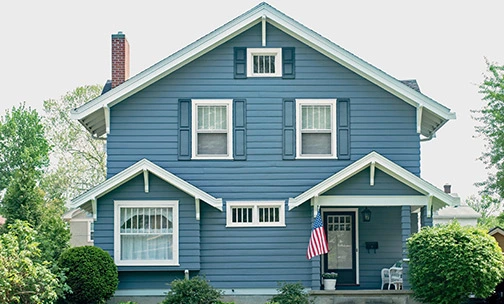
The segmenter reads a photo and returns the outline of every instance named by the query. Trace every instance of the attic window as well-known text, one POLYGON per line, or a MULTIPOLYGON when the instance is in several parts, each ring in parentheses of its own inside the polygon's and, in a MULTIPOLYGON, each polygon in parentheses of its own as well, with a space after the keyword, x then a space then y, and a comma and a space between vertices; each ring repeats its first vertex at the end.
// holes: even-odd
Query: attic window
POLYGON ((268 202, 262 201, 260 202, 227 202, 227 227, 256 227, 261 226, 278 227, 285 226, 285 220, 284 201, 270 201, 268 202))
POLYGON ((247 48, 247 77, 282 77, 282 48, 247 48))

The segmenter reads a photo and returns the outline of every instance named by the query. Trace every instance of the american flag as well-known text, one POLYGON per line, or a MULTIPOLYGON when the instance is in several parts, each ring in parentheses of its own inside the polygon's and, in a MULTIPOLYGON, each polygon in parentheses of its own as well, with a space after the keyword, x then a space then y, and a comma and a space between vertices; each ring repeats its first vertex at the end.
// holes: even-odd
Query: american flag
POLYGON ((319 208, 317 215, 313 224, 313 228, 310 239, 307 251, 307 258, 310 259, 315 256, 328 253, 329 249, 328 248, 327 240, 324 229, 321 217, 320 210, 319 208))

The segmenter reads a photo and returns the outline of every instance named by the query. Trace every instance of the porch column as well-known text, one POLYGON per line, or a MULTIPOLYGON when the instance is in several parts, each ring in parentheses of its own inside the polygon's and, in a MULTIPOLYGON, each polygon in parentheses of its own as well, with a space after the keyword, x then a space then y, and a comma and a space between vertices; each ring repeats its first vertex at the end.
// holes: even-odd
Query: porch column
POLYGON ((433 226, 433 224, 432 215, 429 219, 427 212, 427 206, 425 206, 421 208, 421 225, 422 227, 429 226, 429 227, 433 226))
MULTIPOLYGON (((407 247, 406 243, 411 234, 411 206, 401 206, 401 226, 402 248, 402 256, 403 260, 407 258, 407 247)), ((403 262, 403 289, 408 290, 410 289, 410 285, 408 279, 408 264, 403 262)))

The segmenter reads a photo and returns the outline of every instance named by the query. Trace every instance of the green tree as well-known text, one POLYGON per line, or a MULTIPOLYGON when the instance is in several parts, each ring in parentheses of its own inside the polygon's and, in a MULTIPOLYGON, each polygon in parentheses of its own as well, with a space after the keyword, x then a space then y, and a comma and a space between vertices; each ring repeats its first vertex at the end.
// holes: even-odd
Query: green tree
POLYGON ((469 295, 473 294, 480 298, 485 298, 490 295, 498 283, 502 280, 504 273, 504 262, 501 250, 496 241, 483 230, 472 227, 463 227, 456 222, 446 225, 431 227, 426 227, 408 239, 409 265, 409 278, 415 298, 423 302, 435 304, 445 304, 460 303, 467 299, 469 295))
POLYGON ((479 198, 474 195, 472 195, 466 199, 466 203, 476 211, 482 215, 482 217, 488 217, 493 215, 500 210, 501 206, 500 200, 493 197, 487 194, 484 194, 479 198))
POLYGON ((479 110, 473 112, 477 114, 474 118, 482 124, 476 127, 476 132, 482 136, 486 142, 487 151, 484 152, 480 158, 492 172, 488 174, 487 180, 477 184, 483 187, 482 194, 488 195, 501 201, 504 196, 504 67, 495 63, 486 62, 488 71, 479 87, 479 91, 483 96, 484 106, 479 110))
POLYGON ((65 275, 61 272, 55 272, 51 271, 49 262, 40 262, 40 256, 41 252, 35 239, 37 232, 30 227, 27 222, 16 220, 9 228, 9 232, 0 236, 0 303, 53 303, 63 292, 69 290, 65 283, 65 275))
POLYGON ((6 218, 6 224, 2 228, 4 233, 9 230, 9 224, 13 224, 17 220, 27 221, 38 231, 37 240, 40 244, 41 251, 40 256, 41 260, 54 261, 68 245, 70 234, 62 218, 64 207, 63 201, 56 199, 46 199, 44 191, 39 187, 42 174, 48 163, 48 153, 50 147, 44 137, 44 128, 36 111, 27 109, 22 104, 19 108, 13 107, 12 111, 0 120, 0 137, 1 141, 0 150, 5 157, 2 158, 3 166, 0 164, 2 171, 8 178, 3 181, 5 193, 0 202, 0 214, 6 218))
POLYGON ((39 123, 41 119, 36 110, 26 107, 24 103, 18 107, 14 107, 9 111, 6 112, 5 116, 0 119, 0 191, 7 187, 13 175, 16 170, 30 168, 34 170, 33 174, 37 177, 41 175, 44 169, 49 162, 48 154, 50 147, 45 137, 43 125, 39 123))
POLYGON ((76 88, 57 99, 51 99, 44 101, 46 136, 53 148, 50 155, 51 164, 44 179, 44 188, 51 197, 61 197, 66 200, 73 198, 104 180, 106 176, 106 155, 104 147, 105 142, 94 138, 80 123, 70 117, 71 110, 99 96, 103 87, 99 85, 89 85, 76 88))

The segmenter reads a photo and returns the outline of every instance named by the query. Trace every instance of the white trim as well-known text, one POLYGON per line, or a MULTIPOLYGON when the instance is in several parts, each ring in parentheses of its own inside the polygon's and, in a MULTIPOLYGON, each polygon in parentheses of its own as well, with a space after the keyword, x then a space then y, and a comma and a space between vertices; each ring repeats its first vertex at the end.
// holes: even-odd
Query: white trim
POLYGON ((499 234, 504 236, 504 230, 503 230, 499 227, 495 227, 491 229, 488 233, 489 235, 494 236, 495 234, 499 234))
POLYGON ((376 162, 374 161, 373 160, 370 164, 370 186, 374 186, 375 182, 375 172, 376 162))
POLYGON ((336 133, 336 119, 337 115, 336 110, 336 99, 296 99, 296 159, 318 159, 337 158, 336 149, 336 140, 337 142, 336 133), (301 154, 302 150, 302 142, 301 138, 302 132, 301 128, 302 124, 302 105, 330 105, 331 111, 331 153, 330 155, 326 154, 301 154))
POLYGON ((108 105, 106 103, 103 107, 104 112, 105 124, 106 133, 107 135, 110 134, 110 109, 108 105))
POLYGON ((145 193, 149 193, 149 174, 147 169, 143 169, 144 185, 144 191, 145 193))
MULTIPOLYGON (((97 221, 97 200, 95 196, 94 195, 91 199, 90 197, 92 212, 93 216, 93 220, 97 221)), ((79 206, 81 205, 77 206, 75 207, 81 207, 79 206)))
POLYGON ((283 73, 282 68, 282 48, 247 48, 247 77, 282 77, 283 73), (275 73, 263 73, 265 74, 257 73, 257 74, 253 72, 253 56, 275 56, 275 73))
MULTIPOLYGON (((356 284, 360 284, 360 276, 359 272, 360 268, 360 264, 359 263, 360 259, 359 254, 360 256, 359 247, 359 217, 358 208, 323 208, 325 209, 321 209, 322 213, 321 215, 323 220, 324 216, 324 212, 354 212, 355 216, 354 218, 355 222, 355 247, 356 253, 355 257, 356 261, 355 260, 356 270, 355 268, 356 274, 356 284)), ((321 271, 322 270, 324 269, 323 260, 322 258, 322 267, 321 271)))
POLYGON ((421 105, 417 107, 416 115, 417 114, 416 118, 417 122, 417 133, 420 134, 421 134, 421 131, 423 111, 424 106, 421 105))
MULTIPOLYGON (((127 168, 81 195, 71 200, 70 206, 73 208, 77 208, 88 202, 100 197, 106 194, 132 179, 141 173, 145 169, 171 185, 192 196, 200 199, 211 206, 221 211, 222 211, 222 198, 216 198, 160 167, 151 162, 146 159, 143 159, 127 168)), ((96 215, 96 208, 93 207, 94 215, 96 215)))
POLYGON ((356 196, 343 196, 323 195, 318 197, 319 206, 377 206, 423 206, 427 205, 428 198, 425 196, 356 196))
POLYGON ((226 227, 285 227, 285 201, 226 201, 226 227), (232 220, 232 207, 248 207, 252 208, 252 223, 234 223, 232 220), (259 222, 259 207, 268 207, 279 208, 279 222, 259 222))
POLYGON ((425 130, 423 135, 427 137, 432 136, 447 120, 455 119, 455 114, 447 108, 421 93, 414 90, 377 68, 373 66, 277 10, 266 3, 262 3, 172 55, 161 61, 108 92, 72 111, 71 117, 81 122, 92 133, 102 137, 103 133, 96 133, 102 124, 98 124, 94 128, 86 125, 85 121, 87 117, 105 105, 111 107, 153 83, 205 54, 213 49, 239 35, 262 21, 263 16, 267 17, 267 22, 311 47, 352 71, 415 107, 422 105, 432 112, 431 116, 440 120, 433 130, 425 130))
MULTIPOLYGON (((94 238, 92 241, 91 236, 91 224, 95 222, 92 220, 88 220, 87 223, 88 221, 87 228, 87 241, 90 242, 94 243, 94 238)), ((93 228, 93 234, 95 230, 93 228)))
POLYGON ((195 198, 195 216, 197 221, 201 220, 200 219, 200 200, 199 198, 195 198))
POLYGON ((447 194, 443 191, 391 161, 374 151, 358 160, 311 188, 294 198, 289 198, 289 211, 315 196, 318 196, 360 172, 370 166, 374 160, 376 167, 385 173, 424 195, 433 195, 437 200, 441 206, 448 205, 454 205, 458 203, 460 199, 447 194))
POLYGON ((192 102, 192 159, 233 159, 233 128, 234 124, 233 119, 233 99, 193 99, 192 102), (198 155, 197 150, 198 144, 197 140, 198 130, 197 131, 198 116, 197 112, 198 110, 198 106, 209 106, 207 105, 222 106, 226 106, 227 126, 227 151, 226 155, 198 155))
POLYGON ((179 266, 179 207, 179 200, 159 200, 155 201, 147 200, 134 200, 132 201, 118 200, 114 202, 114 260, 117 266, 156 266, 160 265, 165 266, 179 266), (173 256, 173 260, 120 260, 121 253, 120 250, 121 249, 120 226, 120 215, 119 211, 121 207, 126 207, 130 208, 135 207, 154 208, 152 207, 173 208, 173 245, 172 243, 173 256))

